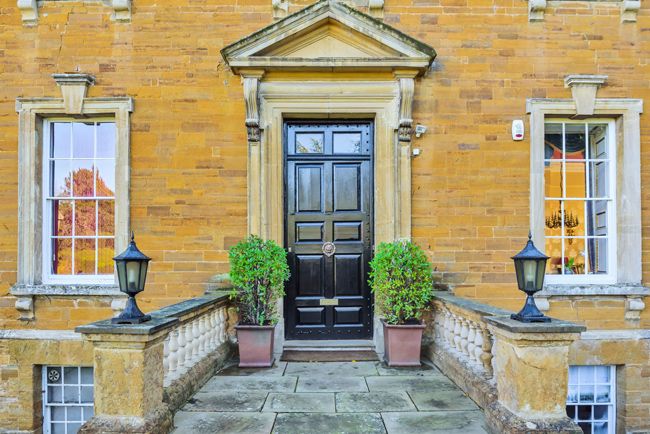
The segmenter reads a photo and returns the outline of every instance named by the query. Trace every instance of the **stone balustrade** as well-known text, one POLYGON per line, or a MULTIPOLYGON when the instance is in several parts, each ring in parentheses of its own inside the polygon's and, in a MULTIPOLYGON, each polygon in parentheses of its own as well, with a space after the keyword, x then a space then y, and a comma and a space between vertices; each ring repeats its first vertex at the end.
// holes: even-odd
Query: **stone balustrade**
POLYGON ((564 412, 568 383, 568 347, 586 329, 582 326, 554 319, 548 323, 521 323, 510 318, 511 312, 469 300, 456 297, 447 292, 435 292, 433 302, 433 318, 428 320, 423 349, 424 356, 430 358, 439 369, 459 386, 484 410, 487 422, 493 432, 518 434, 531 433, 581 433, 581 429, 564 412))
POLYGON ((95 416, 81 427, 80 433, 119 432, 140 432, 167 433, 171 428, 171 415, 211 377, 215 370, 224 365, 232 354, 229 336, 231 325, 228 312, 229 300, 226 292, 217 292, 181 302, 149 313, 153 319, 141 324, 112 324, 110 319, 79 327, 75 330, 83 335, 84 339, 92 343, 94 356, 95 416))

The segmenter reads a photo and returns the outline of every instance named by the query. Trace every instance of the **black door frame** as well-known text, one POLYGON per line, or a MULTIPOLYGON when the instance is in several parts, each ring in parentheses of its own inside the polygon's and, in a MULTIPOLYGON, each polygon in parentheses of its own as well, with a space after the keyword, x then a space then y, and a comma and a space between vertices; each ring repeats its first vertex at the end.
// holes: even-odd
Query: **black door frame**
MULTIPOLYGON (((370 169, 368 186, 369 192, 369 208, 370 212, 369 225, 369 252, 368 262, 374 257, 375 223, 375 211, 374 207, 375 197, 374 185, 375 181, 375 145, 376 139, 374 119, 365 117, 353 118, 330 118, 326 119, 316 118, 295 118, 283 119, 282 134, 282 150, 283 158, 282 163, 283 185, 283 246, 287 251, 288 247, 288 158, 288 124, 350 124, 369 123, 371 144, 369 148, 369 157, 370 169)), ((374 296, 368 287, 369 293, 369 334, 366 339, 370 340, 374 339, 374 296)), ((283 298, 283 314, 284 336, 285 340, 301 340, 289 335, 290 330, 287 324, 287 294, 283 298)), ((329 156, 329 160, 345 162, 353 156, 329 156)), ((367 281, 368 275, 363 277, 367 281)))

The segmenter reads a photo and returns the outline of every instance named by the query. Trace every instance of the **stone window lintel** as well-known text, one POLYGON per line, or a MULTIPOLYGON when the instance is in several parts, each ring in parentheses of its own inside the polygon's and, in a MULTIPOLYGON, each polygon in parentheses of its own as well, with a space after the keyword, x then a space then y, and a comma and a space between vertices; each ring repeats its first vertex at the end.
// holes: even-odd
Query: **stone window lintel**
MULTIPOLYGON (((38 4, 37 0, 17 0, 17 6, 21 13, 23 24, 27 26, 34 26, 38 24, 38 4)), ((112 20, 118 22, 131 22, 131 12, 132 0, 110 0, 109 6, 112 10, 111 17, 112 20)))

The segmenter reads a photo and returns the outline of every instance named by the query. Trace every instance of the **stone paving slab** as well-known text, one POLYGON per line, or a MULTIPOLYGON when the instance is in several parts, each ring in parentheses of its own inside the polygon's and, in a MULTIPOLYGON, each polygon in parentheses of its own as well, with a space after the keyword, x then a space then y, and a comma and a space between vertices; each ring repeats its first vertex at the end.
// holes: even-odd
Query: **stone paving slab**
POLYGON ((227 412, 233 411, 246 412, 255 412, 261 410, 266 400, 268 393, 263 391, 255 392, 231 391, 215 392, 197 392, 188 402, 183 408, 183 411, 198 411, 227 412))
POLYGON ((367 392, 368 390, 364 377, 341 376, 335 377, 324 377, 300 376, 296 390, 298 392, 367 392))
POLYGON ((459 390, 431 390, 429 391, 410 391, 409 395, 419 411, 436 410, 478 410, 479 408, 469 397, 459 390))
POLYGON ((311 362, 289 362, 284 375, 305 376, 314 376, 318 377, 329 376, 374 376, 379 375, 376 362, 361 361, 363 362, 329 362, 325 363, 311 362))
POLYGON ((213 412, 209 413, 201 412, 191 412, 179 411, 174 418, 175 432, 181 434, 206 434, 210 433, 229 434, 266 434, 270 433, 273 427, 276 416, 274 413, 230 412, 213 412))
POLYGON ((267 377, 257 376, 223 376, 217 375, 209 380, 200 391, 205 392, 230 390, 228 391, 255 391, 278 392, 293 392, 297 381, 297 377, 282 376, 278 377, 271 376, 267 377))
POLYGON ((270 393, 262 411, 267 412, 302 412, 307 412, 311 413, 316 412, 322 412, 327 413, 336 411, 334 393, 270 393))
POLYGON ((218 373, 217 375, 230 376, 281 376, 285 374, 285 370, 288 362, 280 361, 275 361, 274 365, 270 368, 240 368, 235 364, 228 367, 218 373))
POLYGON ((388 434, 487 434, 483 420, 483 416, 481 412, 477 411, 457 412, 459 411, 447 412, 437 411, 439 412, 411 412, 407 413, 399 412, 392 412, 382 413, 382 417, 386 427, 388 434))
POLYGON ((415 406, 406 392, 372 392, 368 393, 336 393, 336 412, 350 412, 354 413, 367 412, 404 411, 417 411, 415 406))
POLYGON ((457 386, 446 377, 432 376, 378 376, 376 377, 367 377, 366 380, 370 391, 397 391, 401 390, 406 391, 428 391, 451 390, 457 390, 457 386))
POLYGON ((429 366, 423 364, 422 366, 418 367, 389 367, 385 364, 381 362, 376 362, 376 368, 379 375, 384 376, 442 376, 441 372, 436 368, 429 366))
POLYGON ((375 413, 278 413, 273 431, 274 434, 307 434, 311 433, 324 434, 385 434, 386 432, 380 415, 375 413))

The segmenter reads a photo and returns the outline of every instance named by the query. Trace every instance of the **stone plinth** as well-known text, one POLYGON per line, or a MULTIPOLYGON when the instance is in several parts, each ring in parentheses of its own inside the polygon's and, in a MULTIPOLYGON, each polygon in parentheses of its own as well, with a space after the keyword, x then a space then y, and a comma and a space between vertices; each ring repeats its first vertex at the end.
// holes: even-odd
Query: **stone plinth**
POLYGON ((578 338, 585 327, 563 321, 553 320, 549 323, 522 323, 506 317, 488 317, 486 321, 495 338, 495 373, 498 395, 498 402, 517 417, 525 421, 550 423, 558 429, 563 426, 562 432, 572 432, 574 423, 567 418, 565 407, 568 384, 568 357, 570 344, 578 338))
POLYGON ((167 433, 171 427, 171 413, 163 400, 163 342, 170 329, 178 322, 178 318, 154 318, 150 321, 137 325, 112 325, 110 320, 102 321, 79 327, 75 330, 81 334, 94 345, 95 416, 83 426, 80 432, 87 433, 111 432, 130 433, 167 433))

